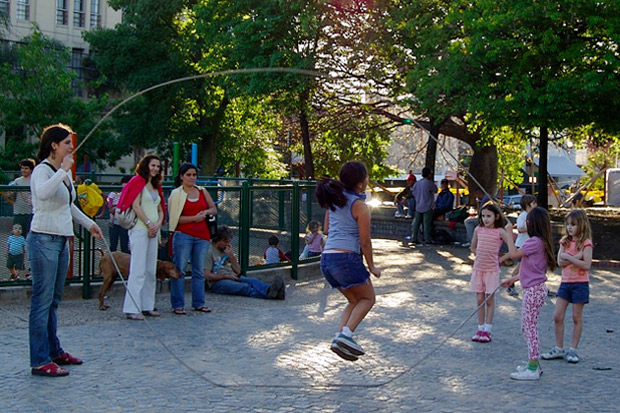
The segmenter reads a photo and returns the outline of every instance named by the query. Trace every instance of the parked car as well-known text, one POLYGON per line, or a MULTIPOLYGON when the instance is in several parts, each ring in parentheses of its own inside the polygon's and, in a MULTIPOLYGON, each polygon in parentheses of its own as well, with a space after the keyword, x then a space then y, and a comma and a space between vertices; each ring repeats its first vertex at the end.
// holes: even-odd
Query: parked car
POLYGON ((521 210, 520 199, 521 201, 522 195, 508 195, 510 196, 506 196, 503 198, 503 202, 509 207, 515 210, 521 210))

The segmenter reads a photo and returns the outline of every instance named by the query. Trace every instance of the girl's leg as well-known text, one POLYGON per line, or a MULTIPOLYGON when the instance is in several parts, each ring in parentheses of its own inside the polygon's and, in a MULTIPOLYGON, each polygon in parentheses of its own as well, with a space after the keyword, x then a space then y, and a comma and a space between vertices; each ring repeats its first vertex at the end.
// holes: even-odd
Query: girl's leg
POLYGON ((488 295, 487 293, 486 297, 488 297, 486 304, 486 324, 491 324, 493 323, 494 313, 494 294, 488 295))
POLYGON ((340 329, 346 325, 351 331, 355 331, 356 328, 366 315, 375 303, 375 293, 370 278, 367 282, 361 285, 340 290, 349 302, 342 317, 340 329))
POLYGON ((556 346, 563 349, 564 322, 566 312, 568 304, 568 301, 560 297, 557 297, 556 301, 554 317, 554 324, 555 332, 556 346))
POLYGON ((543 283, 531 288, 524 289, 522 305, 522 319, 521 328, 528 346, 528 356, 530 361, 538 361, 540 356, 540 346, 538 330, 538 321, 541 308, 545 301, 547 294, 547 290, 543 283))
POLYGON ((579 343, 583 328, 583 321, 582 316, 584 305, 584 303, 576 303, 578 304, 573 303, 573 319, 574 325, 572 339, 572 348, 577 349, 579 343))
POLYGON ((485 297, 485 293, 476 293, 477 302, 478 310, 477 314, 478 316, 478 325, 480 326, 484 324, 485 324, 485 308, 481 305, 484 301, 485 297))

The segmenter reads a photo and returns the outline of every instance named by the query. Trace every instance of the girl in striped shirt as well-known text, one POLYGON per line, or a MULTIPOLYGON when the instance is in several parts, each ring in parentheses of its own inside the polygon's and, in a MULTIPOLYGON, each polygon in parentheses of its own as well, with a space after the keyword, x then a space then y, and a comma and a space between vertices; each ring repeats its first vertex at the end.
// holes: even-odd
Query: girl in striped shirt
POLYGON ((501 211, 491 200, 482 206, 479 216, 479 224, 474 233, 472 240, 471 249, 476 255, 471 278, 470 291, 476 293, 478 312, 478 328, 471 341, 480 342, 490 342, 492 325, 494 314, 494 294, 500 284, 500 263, 499 252, 503 239, 508 245, 511 241, 511 235, 504 227, 507 222, 501 211), (487 299, 486 305, 482 305, 487 299))

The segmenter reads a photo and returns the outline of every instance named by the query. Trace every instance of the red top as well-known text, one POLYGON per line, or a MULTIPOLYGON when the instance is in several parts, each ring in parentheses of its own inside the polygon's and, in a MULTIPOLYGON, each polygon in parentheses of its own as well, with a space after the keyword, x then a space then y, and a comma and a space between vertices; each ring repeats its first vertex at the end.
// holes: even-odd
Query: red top
MULTIPOLYGON (((203 220, 198 222, 179 223, 176 228, 175 231, 184 233, 191 236, 209 241, 211 239, 206 220, 203 220)), ((199 191, 199 199, 193 202, 188 199, 187 198, 180 216, 194 216, 200 212, 209 208, 206 200, 202 191, 199 191)))
MULTIPOLYGON (((142 176, 136 175, 123 187, 117 206, 122 211, 124 211, 131 207, 134 201, 146 186, 147 182, 142 176)), ((164 218, 166 215, 166 206, 161 184, 157 189, 160 197, 160 204, 162 208, 164 218)))

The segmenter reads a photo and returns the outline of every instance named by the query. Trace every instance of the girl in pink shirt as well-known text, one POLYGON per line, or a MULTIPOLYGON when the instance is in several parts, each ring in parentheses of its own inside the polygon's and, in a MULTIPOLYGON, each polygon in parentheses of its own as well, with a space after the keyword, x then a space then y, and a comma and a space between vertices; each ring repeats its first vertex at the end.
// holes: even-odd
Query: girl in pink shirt
POLYGON ((557 260, 559 265, 562 269, 562 277, 561 284, 558 290, 554 318, 556 345, 549 352, 541 354, 543 359, 559 359, 564 358, 570 363, 578 363, 577 349, 583 328, 582 314, 584 305, 589 302, 589 276, 588 271, 591 265, 593 250, 591 230, 587 214, 582 209, 577 209, 570 212, 566 218, 566 234, 561 240, 557 260), (566 352, 563 347, 564 320, 569 302, 573 304, 573 320, 574 324, 572 338, 572 345, 566 352))
POLYGON ((482 206, 479 216, 479 224, 476 228, 472 240, 471 249, 476 255, 471 278, 470 290, 476 294, 478 309, 478 328, 471 341, 480 342, 490 342, 492 325, 494 314, 494 294, 500 284, 500 266, 499 251, 503 240, 508 244, 508 239, 512 239, 511 233, 507 232, 504 228, 506 221, 501 211, 493 202, 489 201, 482 206), (486 309, 484 304, 486 298, 486 309))
POLYGON ((528 214, 526 223, 529 237, 518 251, 512 241, 508 242, 510 258, 515 259, 521 258, 521 265, 519 274, 503 282, 502 286, 506 287, 519 280, 523 288, 522 313, 521 328, 528 346, 529 362, 527 366, 518 366, 516 372, 511 373, 510 378, 517 380, 538 380, 542 371, 539 364, 540 350, 538 327, 539 314, 547 296, 548 291, 545 285, 547 271, 554 269, 556 265, 552 239, 552 235, 549 214, 545 209, 536 206, 528 214))

